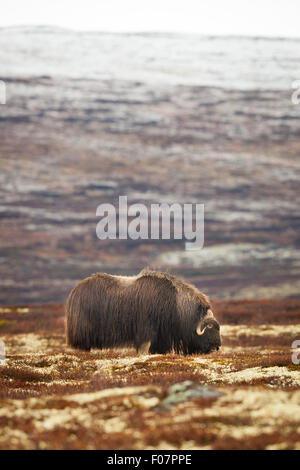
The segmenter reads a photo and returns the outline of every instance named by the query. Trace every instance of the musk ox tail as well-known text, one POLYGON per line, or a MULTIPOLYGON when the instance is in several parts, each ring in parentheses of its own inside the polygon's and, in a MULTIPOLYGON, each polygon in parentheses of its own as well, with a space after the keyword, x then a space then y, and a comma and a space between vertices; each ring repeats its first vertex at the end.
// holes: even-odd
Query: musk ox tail
POLYGON ((101 348, 101 343, 100 332, 101 324, 100 317, 101 299, 104 293, 101 288, 101 283, 95 283, 92 278, 87 278, 79 283, 71 292, 66 303, 66 334, 67 344, 75 348, 89 351, 93 347, 97 347, 101 348))

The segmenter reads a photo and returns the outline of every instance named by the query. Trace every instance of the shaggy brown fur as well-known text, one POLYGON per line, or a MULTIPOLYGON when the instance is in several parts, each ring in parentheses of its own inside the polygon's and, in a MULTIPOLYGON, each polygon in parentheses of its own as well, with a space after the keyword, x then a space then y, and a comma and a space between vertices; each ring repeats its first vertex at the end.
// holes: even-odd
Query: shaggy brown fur
POLYGON ((138 351, 146 343, 150 343, 150 353, 166 353, 172 351, 188 354, 196 352, 208 352, 220 346, 220 336, 218 322, 212 316, 205 318, 206 314, 210 307, 208 298, 194 287, 179 279, 166 273, 144 270, 139 275, 131 277, 115 276, 103 273, 97 273, 79 283, 71 292, 66 303, 66 332, 68 344, 79 349, 104 348, 120 346, 135 346, 138 351), (208 327, 201 336, 195 332, 199 324, 201 329, 208 327))

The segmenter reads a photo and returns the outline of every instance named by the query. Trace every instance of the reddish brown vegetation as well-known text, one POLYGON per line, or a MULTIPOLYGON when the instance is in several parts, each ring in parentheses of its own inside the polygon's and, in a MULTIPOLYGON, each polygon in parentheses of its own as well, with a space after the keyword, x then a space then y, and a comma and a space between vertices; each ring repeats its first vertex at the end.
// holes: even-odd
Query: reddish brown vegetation
POLYGON ((273 324, 292 324, 300 322, 300 299, 273 299, 271 300, 233 300, 215 301, 213 302, 217 317, 221 324, 242 324, 255 325, 272 323, 273 324))
POLYGON ((214 301, 216 316, 220 321, 223 346, 220 351, 205 355, 180 355, 176 354, 137 356, 133 349, 79 351, 66 347, 64 331, 64 305, 38 305, 0 308, 0 338, 5 341, 7 353, 6 364, 0 366, 0 448, 65 449, 95 449, 162 448, 264 449, 273 446, 281 448, 299 448, 300 442, 296 402, 299 402, 299 367, 291 362, 291 342, 300 335, 300 299, 269 301, 214 301), (186 380, 217 388, 222 394, 220 399, 190 399, 166 410, 161 405, 171 385, 186 380), (108 393, 100 397, 97 393, 108 393))

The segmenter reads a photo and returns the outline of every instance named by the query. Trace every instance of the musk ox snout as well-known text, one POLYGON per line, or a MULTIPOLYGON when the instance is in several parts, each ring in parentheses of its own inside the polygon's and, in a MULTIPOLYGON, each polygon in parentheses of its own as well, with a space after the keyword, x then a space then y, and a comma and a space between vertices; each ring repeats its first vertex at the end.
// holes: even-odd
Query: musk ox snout
POLYGON ((66 303, 66 329, 67 343, 76 348, 86 350, 93 348, 104 348, 128 346, 134 346, 137 351, 145 350, 145 344, 149 352, 161 354, 172 352, 187 354, 198 353, 207 353, 220 347, 220 327, 212 312, 207 296, 191 285, 180 279, 167 273, 144 270, 136 276, 127 277, 98 273, 80 282, 71 292, 66 303))

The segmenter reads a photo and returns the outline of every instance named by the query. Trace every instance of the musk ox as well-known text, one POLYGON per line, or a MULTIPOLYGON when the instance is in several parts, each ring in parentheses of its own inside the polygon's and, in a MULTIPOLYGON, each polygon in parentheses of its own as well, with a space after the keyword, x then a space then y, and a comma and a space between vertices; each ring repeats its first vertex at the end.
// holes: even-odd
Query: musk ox
POLYGON ((172 351, 185 354, 200 353, 208 353, 214 349, 218 350, 221 344, 220 335, 220 327, 214 316, 207 296, 200 292, 193 286, 169 274, 147 270, 143 270, 136 276, 128 277, 97 273, 79 282, 69 295, 66 305, 66 329, 67 343, 74 348, 89 350, 93 348, 105 348, 125 346, 134 346, 138 352, 146 352, 163 354, 172 351))

